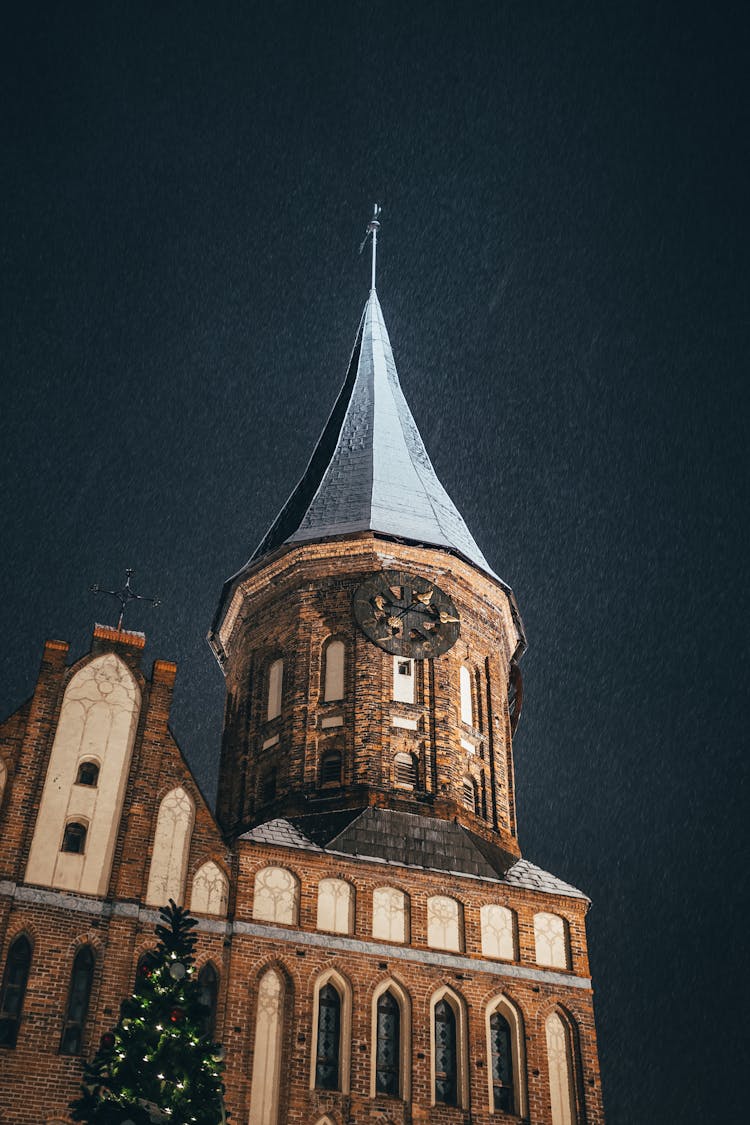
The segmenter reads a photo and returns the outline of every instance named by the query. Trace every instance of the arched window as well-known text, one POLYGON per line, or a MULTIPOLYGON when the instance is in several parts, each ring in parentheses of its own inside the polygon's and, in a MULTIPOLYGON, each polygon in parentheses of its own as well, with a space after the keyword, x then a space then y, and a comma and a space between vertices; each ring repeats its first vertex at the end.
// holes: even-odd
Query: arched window
POLYGON ((354 898, 352 885, 341 879, 330 878, 321 880, 318 885, 317 924, 317 929, 338 933, 350 934, 353 928, 354 912, 354 898))
POLYGON ((345 652, 345 646, 343 641, 335 640, 328 644, 325 650, 324 692, 323 697, 325 702, 340 700, 344 698, 345 652))
POLYGON ((99 767, 97 763, 92 761, 85 761, 79 764, 76 779, 76 784, 91 787, 97 787, 99 775, 99 767))
POLYGON ((283 677, 283 660, 280 658, 273 661, 269 667, 268 674, 267 722, 281 715, 282 699, 283 677))
POLYGON ((482 952, 483 956, 512 961, 516 959, 516 947, 514 915, 510 909, 496 904, 486 904, 481 907, 480 916, 482 952))
POLYGON ((405 943, 408 939, 408 898, 401 890, 389 887, 381 887, 373 890, 372 931, 372 936, 383 940, 401 943, 405 943))
POLYGON ((249 1125, 278 1125, 279 1091, 281 1084, 281 1067, 284 983, 277 970, 269 969, 263 976, 259 984, 255 1031, 255 1044, 253 1060, 249 1125))
POLYGON ((0 1046, 13 1048, 16 1044, 31 960, 31 945, 26 935, 20 935, 10 946, 5 967, 0 995, 0 1046))
POLYGON ((406 752, 398 752, 394 758, 394 780, 396 785, 406 787, 412 789, 416 787, 418 775, 417 764, 415 756, 406 752))
POLYGON ((491 1000, 486 1009, 486 1022, 490 1111, 514 1114, 525 1117, 528 1111, 525 1077, 525 1038, 520 1013, 506 997, 501 996, 491 1000))
POLYGON ((68 823, 65 828, 61 849, 62 852, 77 854, 84 854, 85 850, 87 831, 86 825, 80 822, 74 821, 68 823))
POLYGON ((203 1023, 203 1034, 213 1039, 215 1029, 219 982, 218 973, 213 965, 209 960, 201 969, 197 978, 200 991, 200 1000, 206 1010, 203 1023))
POLYGON ((469 668, 463 664, 460 669, 460 700, 461 722, 470 727, 473 727, 473 716, 471 682, 471 676, 469 668))
POLYGON ((320 1089, 339 1090, 341 1022, 341 999, 339 993, 331 983, 327 983, 320 991, 318 997, 318 1019, 316 1047, 315 1087, 320 1089))
POLYGON ((464 776, 462 786, 462 796, 463 804, 473 812, 476 811, 476 793, 474 780, 468 776, 464 776))
POLYGON ((401 1023, 399 1003, 390 991, 386 991, 377 999, 376 1036, 376 1070, 375 1093, 398 1097, 400 1092, 400 1027, 401 1023))
POLYGON ((545 1025, 549 1073, 552 1125, 574 1125, 576 1118, 573 1069, 573 1054, 570 1028, 557 1012, 553 1012, 547 1018, 545 1025))
POLYGON ((62 1054, 76 1055, 81 1053, 83 1044, 83 1031, 87 1015, 93 979, 95 962, 93 951, 89 945, 84 945, 78 950, 73 963, 64 1025, 60 1049, 62 1054))
POLYGON ((491 1070, 493 1093, 493 1107, 495 1111, 512 1113, 514 1108, 513 1071, 511 1049, 511 1033, 507 1020, 496 1010, 490 1017, 490 1036, 491 1070))
POLYGON ((568 946, 565 920, 561 917, 551 913, 541 912, 534 915, 535 954, 537 963, 547 967, 567 969, 569 965, 568 958, 568 946))
POLYGON ((228 881, 226 876, 216 863, 209 860, 202 865, 196 872, 193 879, 191 895, 191 911, 205 914, 222 915, 226 914, 228 899, 228 881))
POLYGON ((299 883, 296 877, 286 869, 278 867, 266 867, 256 873, 254 886, 253 919, 291 925, 297 923, 299 897, 299 883))
POLYGON ((187 865, 195 813, 193 801, 185 790, 179 787, 166 794, 160 805, 155 832, 146 898, 148 904, 162 906, 172 899, 179 904, 183 904, 187 865))
POLYGON ((454 1106, 458 1105, 458 1068, 456 1014, 447 999, 442 999, 434 1006, 434 1097, 436 1103, 454 1106))
POLYGON ((460 905, 455 899, 445 896, 434 896, 429 898, 427 902, 428 924, 428 945, 435 948, 453 951, 461 951, 461 912, 460 905))
POLYGON ((320 768, 320 782, 321 786, 337 786, 341 784, 341 755, 339 751, 332 750, 327 752, 322 756, 320 768))

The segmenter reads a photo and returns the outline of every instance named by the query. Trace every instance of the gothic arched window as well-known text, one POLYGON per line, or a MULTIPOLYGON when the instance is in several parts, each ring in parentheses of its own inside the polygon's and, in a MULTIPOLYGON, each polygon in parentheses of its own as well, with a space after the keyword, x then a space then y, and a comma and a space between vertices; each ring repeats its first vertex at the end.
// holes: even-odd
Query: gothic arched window
POLYGON ((389 990, 377 999, 376 1048, 376 1094, 383 1094, 398 1097, 400 1092, 400 1034, 401 1016, 399 1003, 389 990))
POLYGON ((26 935, 21 935, 11 944, 8 954, 0 994, 0 1046, 13 1048, 16 1044, 31 960, 31 945, 26 935))
POLYGON ((61 849, 62 852, 77 854, 83 854, 85 850, 87 831, 86 825, 80 822, 74 821, 68 823, 65 828, 61 849))
POLYGON ((427 901, 428 927, 428 945, 433 948, 442 949, 457 952, 461 950, 461 905, 454 899, 447 896, 432 896, 427 901))
POLYGON ((85 761, 79 764, 76 779, 76 784, 92 787, 98 786, 99 771, 99 767, 97 763, 92 761, 85 761))
POLYGON ((480 915, 482 955, 512 961, 516 959, 516 946, 514 916, 513 911, 506 907, 496 904, 486 904, 481 907, 480 915))
POLYGON ((341 700, 344 696, 345 656, 345 646, 343 641, 335 640, 329 643, 325 650, 325 662, 323 698, 325 702, 341 700))
POLYGON ((416 787, 418 778, 417 762, 414 755, 406 752, 400 752, 395 755, 394 762, 394 780, 397 785, 412 788, 416 787))
POLYGON ((135 987, 138 988, 139 981, 144 977, 148 977, 156 966, 159 960, 155 950, 148 950, 140 955, 137 963, 136 972, 136 980, 135 987))
POLYGON ((73 964, 60 1052, 64 1054, 76 1055, 81 1053, 83 1044, 83 1031, 87 1015, 93 980, 95 961, 93 951, 89 945, 84 945, 77 952, 73 964))
POLYGON ((490 1034, 491 1068, 493 1095, 493 1108, 497 1111, 513 1113, 515 1103, 514 1094, 513 1065, 511 1045, 511 1032, 508 1022, 500 1012, 494 1011, 490 1017, 490 1034))
POLYGON ((441 999, 434 1007, 434 1086, 435 1102, 453 1106, 458 1105, 458 1068, 456 1016, 452 1006, 446 999, 441 999))
POLYGON ((316 1049, 315 1088, 338 1091, 340 1084, 341 997, 332 983, 327 983, 318 993, 318 1019, 316 1049))
POLYGON ((283 681, 283 660, 279 657, 270 664, 268 672, 268 689, 266 718, 268 722, 281 714, 283 681))
POLYGON ((209 961, 201 968, 197 979, 200 990, 200 1000, 205 1009, 203 1021, 203 1034, 212 1038, 215 1030, 219 982, 218 974, 213 964, 209 961))

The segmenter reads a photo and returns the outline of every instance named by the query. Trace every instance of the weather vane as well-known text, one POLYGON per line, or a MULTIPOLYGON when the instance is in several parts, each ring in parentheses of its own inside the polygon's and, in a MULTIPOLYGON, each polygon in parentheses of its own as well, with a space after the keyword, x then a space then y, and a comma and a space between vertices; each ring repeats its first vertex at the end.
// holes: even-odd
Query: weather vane
POLYGON ((380 228, 379 216, 382 210, 381 204, 375 203, 374 205, 372 218, 368 224, 365 236, 360 246, 360 254, 362 253, 370 236, 372 237, 372 258, 371 289, 375 291, 376 269, 377 235, 380 228))
POLYGON ((95 593, 99 593, 114 597, 120 604, 120 611, 117 626, 118 631, 122 630, 125 608, 131 601, 142 600, 149 603, 154 607, 159 607, 160 599, 148 597, 135 593, 131 587, 132 568, 127 568, 125 585, 119 590, 105 590, 98 583, 91 586, 90 590, 95 593))

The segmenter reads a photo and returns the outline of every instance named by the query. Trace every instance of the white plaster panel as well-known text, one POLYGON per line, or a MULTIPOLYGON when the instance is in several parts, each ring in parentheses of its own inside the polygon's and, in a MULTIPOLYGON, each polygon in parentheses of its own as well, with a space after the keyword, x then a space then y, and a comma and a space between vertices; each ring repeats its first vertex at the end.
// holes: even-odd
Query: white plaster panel
POLYGON ((352 932, 354 912, 354 899, 351 885, 344 880, 336 879, 324 879, 319 882, 318 889, 317 914, 317 929, 338 933, 348 934, 352 932))
POLYGON ((446 896, 432 896, 427 900, 428 924, 428 945, 435 948, 458 952, 461 947, 460 905, 456 900, 446 896))
POLYGON ((187 865, 195 812, 193 801, 183 788, 179 787, 166 794, 160 805, 154 839, 146 898, 148 904, 163 906, 172 898, 179 905, 183 904, 187 865))
POLYGON ((324 701, 333 701, 343 699, 344 693, 345 647, 343 641, 332 641, 325 650, 325 664, 324 701))
POLYGON ((374 889, 373 896, 372 937, 404 944, 408 939, 408 917, 406 897, 404 893, 397 889, 388 887, 374 889))
POLYGON ((278 1095, 281 1083, 281 1046, 283 994, 283 982, 276 970, 268 970, 261 979, 258 992, 249 1120, 249 1125, 277 1125, 278 1115, 278 1095))
POLYGON ((224 873, 214 861, 206 861, 194 875, 191 894, 191 910, 195 912, 218 915, 226 915, 228 900, 228 881, 224 873))
POLYGON ((256 872, 253 905, 253 919, 292 925, 297 923, 299 895, 299 883, 295 876, 284 868, 268 867, 256 872))
POLYGON ((543 912, 534 915, 534 925, 536 960, 538 964, 556 968, 568 968, 568 959, 565 921, 559 915, 543 912))
POLYGON ((501 958, 507 960, 514 960, 516 955, 513 912, 508 908, 495 904, 484 904, 480 910, 482 952, 484 956, 501 958))
POLYGON ((552 1125, 573 1125, 575 1118, 575 1110, 573 1098, 572 1063, 569 1036, 561 1018, 557 1013, 553 1012, 548 1017, 545 1024, 549 1074, 552 1125))
POLYGON ((138 685, 126 665, 112 652, 89 661, 71 680, 66 689, 52 749, 25 875, 26 882, 104 896, 107 891, 141 701, 138 685), (60 851, 65 823, 78 818, 88 821, 88 833, 84 855, 72 857, 60 851), (101 764, 96 788, 75 785, 79 762, 93 759, 101 764))

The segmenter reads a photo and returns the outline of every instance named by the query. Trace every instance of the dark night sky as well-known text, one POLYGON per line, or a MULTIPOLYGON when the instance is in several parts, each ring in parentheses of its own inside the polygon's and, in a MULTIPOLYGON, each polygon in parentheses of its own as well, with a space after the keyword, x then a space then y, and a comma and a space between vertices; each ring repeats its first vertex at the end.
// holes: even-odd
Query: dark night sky
POLYGON ((161 594, 162 608, 134 612, 130 625, 148 630, 147 667, 157 655, 180 663, 172 727, 203 784, 214 793, 222 708, 222 679, 204 640, 224 579, 247 559, 301 472, 339 387, 369 284, 367 262, 356 254, 374 198, 384 203, 379 290, 405 392, 440 477, 493 565, 516 591, 528 632, 525 711, 515 746, 523 854, 591 894, 589 932, 609 1125, 745 1121, 738 983, 747 975, 739 901, 746 886, 742 802, 746 771, 747 585, 742 527, 748 513, 744 361, 750 348, 747 294, 748 40, 742 21, 725 5, 585 3, 190 3, 20 4, 4 21, 0 65, 3 177, 2 434, 4 576, 0 713, 9 713, 31 693, 44 638, 65 637, 82 656, 94 620, 111 620, 111 608, 87 592, 90 582, 115 583, 130 564, 143 591, 161 594))

